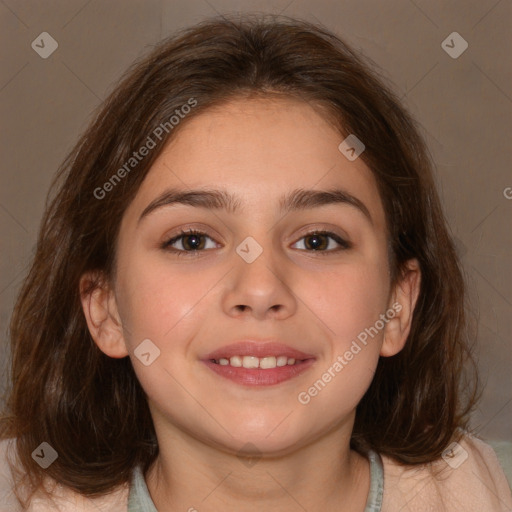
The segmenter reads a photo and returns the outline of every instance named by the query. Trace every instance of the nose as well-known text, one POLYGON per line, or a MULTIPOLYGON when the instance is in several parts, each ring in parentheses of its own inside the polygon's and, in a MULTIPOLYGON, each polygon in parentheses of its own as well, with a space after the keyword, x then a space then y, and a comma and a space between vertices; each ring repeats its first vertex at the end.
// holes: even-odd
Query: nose
POLYGON ((233 260, 234 269, 229 274, 223 300, 223 307, 226 314, 235 317, 251 316, 260 320, 267 318, 280 319, 286 319, 295 313, 297 308, 297 299, 291 288, 293 270, 289 262, 273 254, 270 246, 266 248, 262 247, 263 250, 256 259, 252 260, 235 253, 233 260))

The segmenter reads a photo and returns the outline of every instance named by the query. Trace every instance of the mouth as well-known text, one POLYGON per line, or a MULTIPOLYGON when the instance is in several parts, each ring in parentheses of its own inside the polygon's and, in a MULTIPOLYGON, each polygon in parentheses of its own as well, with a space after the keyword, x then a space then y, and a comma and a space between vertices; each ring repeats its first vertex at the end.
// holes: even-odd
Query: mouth
POLYGON ((316 360, 314 356, 280 343, 245 340, 224 347, 207 355, 202 361, 210 369, 219 376, 245 386, 268 386, 275 385, 288 380, 301 374, 312 366, 316 360))
MULTIPOLYGON (((291 364, 287 364, 283 366, 276 366, 269 368, 237 366, 233 366, 230 364, 222 364, 211 360, 203 361, 213 372, 219 376, 232 381, 238 384, 248 386, 269 386, 276 385, 289 380, 301 374, 311 367, 316 359, 307 359, 305 360, 296 360, 291 364)), ((244 356, 245 359, 251 356, 244 356)))
POLYGON ((275 356, 268 356, 261 358, 254 356, 247 355, 243 356, 236 355, 229 358, 210 359, 211 362, 222 366, 229 366, 237 368, 242 367, 246 369, 260 369, 264 370, 278 368, 286 366, 294 366, 300 364, 309 359, 297 359, 289 357, 285 355, 275 356))

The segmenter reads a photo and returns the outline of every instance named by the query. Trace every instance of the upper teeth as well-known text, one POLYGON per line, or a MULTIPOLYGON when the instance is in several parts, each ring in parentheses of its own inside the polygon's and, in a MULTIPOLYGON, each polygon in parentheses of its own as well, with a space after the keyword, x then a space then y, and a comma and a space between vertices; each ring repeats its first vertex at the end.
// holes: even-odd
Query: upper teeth
POLYGON ((230 358, 221 358, 218 360, 218 364, 223 365, 230 365, 234 367, 270 369, 287 365, 294 365, 297 361, 293 358, 289 358, 286 356, 281 356, 277 357, 271 356, 260 358, 253 356, 233 356, 230 358))

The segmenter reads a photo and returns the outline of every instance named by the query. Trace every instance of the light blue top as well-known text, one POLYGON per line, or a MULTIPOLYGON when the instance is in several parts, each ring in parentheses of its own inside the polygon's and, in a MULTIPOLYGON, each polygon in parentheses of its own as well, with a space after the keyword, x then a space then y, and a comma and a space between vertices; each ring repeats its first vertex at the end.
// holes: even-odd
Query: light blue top
MULTIPOLYGON (((370 488, 364 512, 380 512, 382 503, 384 479, 383 468, 381 457, 375 451, 371 451, 367 454, 370 464, 370 488)), ((150 495, 140 467, 136 467, 133 474, 129 492, 128 505, 128 512, 158 512, 152 500, 150 495)))

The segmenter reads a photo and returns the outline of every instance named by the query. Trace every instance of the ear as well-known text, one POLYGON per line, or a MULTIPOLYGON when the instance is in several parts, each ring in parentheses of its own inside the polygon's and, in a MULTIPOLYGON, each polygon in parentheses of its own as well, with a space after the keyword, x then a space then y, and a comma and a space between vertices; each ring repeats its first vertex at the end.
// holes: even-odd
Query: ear
POLYGON ((421 277, 421 273, 417 259, 412 259, 407 262, 405 272, 391 293, 391 298, 388 311, 391 310, 395 311, 395 316, 389 320, 385 327, 384 334, 384 340, 381 348, 380 355, 386 357, 393 356, 402 350, 409 334, 412 321, 414 308, 416 304, 420 289, 421 277))
POLYGON ((90 273, 85 274, 81 277, 79 286, 82 306, 87 323, 89 331, 94 341, 103 353, 113 358, 121 358, 128 355, 123 335, 122 326, 118 312, 114 293, 107 281, 100 273, 90 273))

